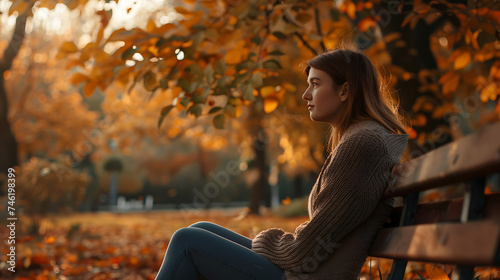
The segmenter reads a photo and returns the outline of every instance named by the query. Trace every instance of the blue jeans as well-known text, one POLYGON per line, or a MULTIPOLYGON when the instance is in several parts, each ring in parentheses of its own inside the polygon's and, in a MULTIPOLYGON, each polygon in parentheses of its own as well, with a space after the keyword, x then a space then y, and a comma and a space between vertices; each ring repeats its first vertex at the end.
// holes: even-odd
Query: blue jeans
POLYGON ((247 279, 270 280, 280 280, 285 279, 284 273, 282 269, 271 262, 266 258, 256 253, 251 250, 251 239, 218 225, 208 222, 198 222, 186 228, 182 228, 176 231, 171 239, 162 264, 155 280, 196 280, 200 279, 215 280, 230 280, 247 279))

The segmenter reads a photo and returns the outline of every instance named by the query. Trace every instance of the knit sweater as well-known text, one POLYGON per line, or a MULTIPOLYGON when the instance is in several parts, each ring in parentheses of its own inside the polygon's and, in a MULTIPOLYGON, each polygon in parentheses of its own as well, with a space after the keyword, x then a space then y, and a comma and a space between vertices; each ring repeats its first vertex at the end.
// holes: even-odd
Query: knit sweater
POLYGON ((382 195, 388 183, 392 167, 399 162, 408 140, 408 134, 391 134, 389 130, 375 120, 365 120, 351 124, 342 136, 337 146, 327 158, 311 191, 308 204, 309 220, 299 225, 292 234, 281 229, 273 228, 262 231, 252 241, 252 250, 285 270, 286 279, 292 280, 307 279, 311 280, 320 279, 357 279, 368 254, 369 249, 377 232, 389 216, 394 201, 393 198, 382 200, 382 195))

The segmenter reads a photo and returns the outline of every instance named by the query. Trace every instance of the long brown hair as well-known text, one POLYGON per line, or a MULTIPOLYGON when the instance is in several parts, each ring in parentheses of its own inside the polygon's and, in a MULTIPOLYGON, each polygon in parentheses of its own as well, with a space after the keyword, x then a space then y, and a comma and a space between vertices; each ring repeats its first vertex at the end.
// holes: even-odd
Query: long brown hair
POLYGON ((308 76, 311 68, 312 67, 325 72, 330 76, 336 85, 341 85, 347 81, 349 93, 346 104, 342 107, 340 112, 341 116, 337 127, 332 127, 330 132, 329 147, 332 151, 337 146, 343 134, 352 123, 361 120, 375 120, 382 124, 394 134, 405 134, 404 118, 398 113, 398 105, 393 100, 390 92, 384 80, 366 56, 358 52, 345 49, 335 49, 319 55, 310 60, 305 63, 305 71, 308 76))

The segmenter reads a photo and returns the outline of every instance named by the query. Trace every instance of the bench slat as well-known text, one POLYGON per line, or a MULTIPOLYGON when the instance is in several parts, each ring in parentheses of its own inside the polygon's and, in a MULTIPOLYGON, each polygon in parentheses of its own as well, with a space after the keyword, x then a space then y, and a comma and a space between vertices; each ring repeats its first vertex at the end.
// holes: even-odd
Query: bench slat
POLYGON ((427 224, 394 228, 381 229, 378 233, 369 252, 369 256, 394 259, 406 259, 412 261, 432 262, 437 263, 465 265, 478 265, 491 266, 500 265, 495 260, 498 248, 500 235, 500 224, 496 221, 476 221, 463 224, 457 223, 427 224))
POLYGON ((394 182, 390 182, 384 196, 389 197, 400 196, 415 192, 431 189, 441 186, 469 181, 474 178, 482 177, 500 171, 500 122, 485 127, 472 134, 468 135, 449 144, 440 147, 421 156, 404 163, 399 164, 396 173, 398 176, 394 182))
MULTIPOLYGON (((415 224, 422 224, 442 222, 459 222, 463 203, 463 198, 456 198, 451 200, 438 202, 419 204, 417 208, 415 224)), ((485 195, 483 220, 496 220, 500 221, 500 193, 491 194, 485 195)), ((402 212, 402 207, 397 207, 393 209, 400 217, 402 212)))

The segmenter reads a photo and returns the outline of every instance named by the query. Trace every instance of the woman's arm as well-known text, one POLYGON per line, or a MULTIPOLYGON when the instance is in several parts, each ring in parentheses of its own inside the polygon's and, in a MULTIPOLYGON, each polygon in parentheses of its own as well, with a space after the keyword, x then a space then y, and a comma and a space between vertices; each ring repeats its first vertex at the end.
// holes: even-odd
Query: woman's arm
POLYGON ((287 233, 280 229, 274 228, 260 232, 252 241, 252 250, 266 257, 271 261, 286 270, 297 272, 312 272, 316 270, 319 263, 326 260, 337 248, 341 239, 370 215, 380 201, 394 162, 390 160, 387 150, 381 138, 374 133, 364 132, 353 135, 337 147, 337 151, 331 163, 325 170, 320 187, 322 188, 315 198, 311 199, 313 212, 310 220, 298 226, 293 234, 287 233))

